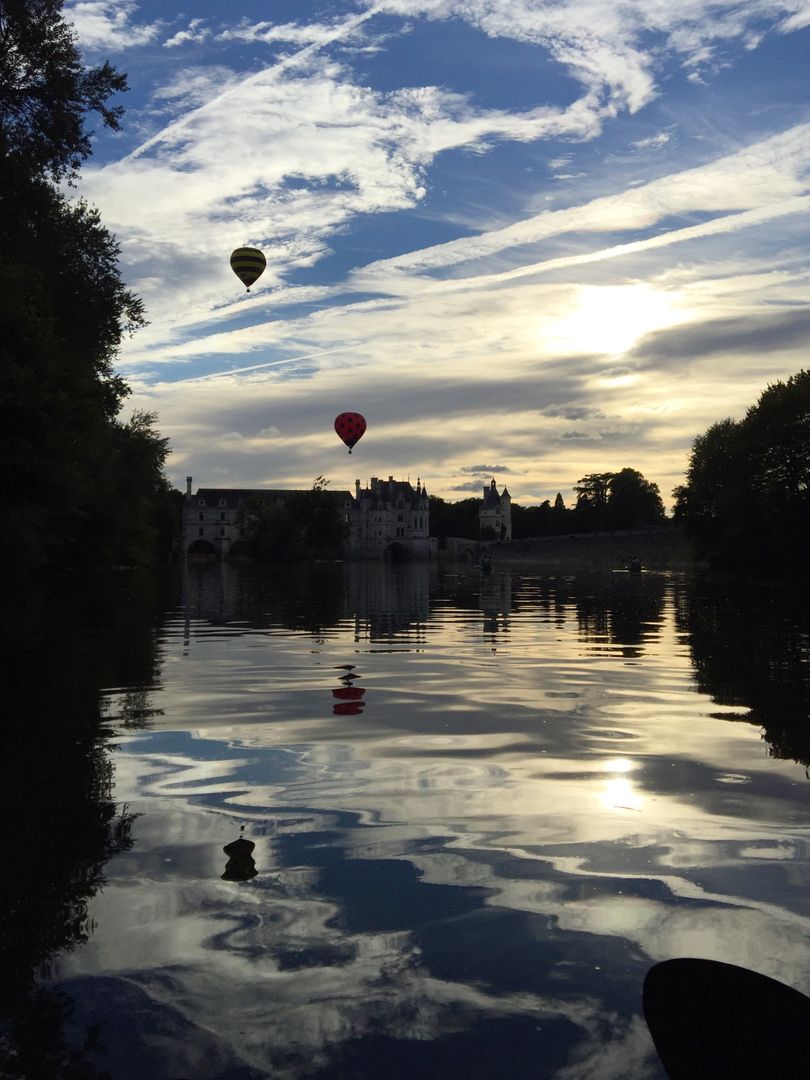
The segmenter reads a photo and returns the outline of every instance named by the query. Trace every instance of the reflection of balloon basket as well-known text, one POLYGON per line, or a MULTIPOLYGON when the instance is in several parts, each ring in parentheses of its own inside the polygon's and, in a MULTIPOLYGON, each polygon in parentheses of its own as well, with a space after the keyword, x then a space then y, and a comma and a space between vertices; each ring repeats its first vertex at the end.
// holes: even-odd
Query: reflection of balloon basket
POLYGON ((256 846, 253 842, 241 837, 223 847, 224 853, 229 856, 224 872, 221 876, 222 880, 231 881, 246 881, 256 876, 258 872, 251 854, 256 846))

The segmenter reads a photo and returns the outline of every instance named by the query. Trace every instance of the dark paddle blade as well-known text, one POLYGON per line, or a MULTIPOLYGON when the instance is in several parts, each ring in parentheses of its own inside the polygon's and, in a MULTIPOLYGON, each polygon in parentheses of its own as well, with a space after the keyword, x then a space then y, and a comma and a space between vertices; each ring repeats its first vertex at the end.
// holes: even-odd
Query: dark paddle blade
POLYGON ((806 1080, 810 1075, 810 999, 798 991, 768 977, 733 965, 702 959, 684 958, 665 961, 654 966, 645 977, 643 992, 644 1015, 658 1053, 670 1080, 806 1080))

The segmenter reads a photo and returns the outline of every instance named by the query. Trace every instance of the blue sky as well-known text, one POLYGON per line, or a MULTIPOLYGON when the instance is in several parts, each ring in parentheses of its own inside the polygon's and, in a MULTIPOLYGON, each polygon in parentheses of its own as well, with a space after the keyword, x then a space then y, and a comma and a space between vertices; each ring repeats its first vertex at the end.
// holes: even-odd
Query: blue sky
POLYGON ((718 419, 741 416, 767 383, 809 366, 810 0, 626 0, 396 0, 188 2, 181 9, 134 0, 66 0, 87 63, 109 59, 130 78, 122 133, 99 132, 79 187, 120 240, 123 277, 145 301, 150 325, 124 344, 119 365, 135 390, 130 406, 156 410, 173 449, 168 471, 178 486, 189 473, 199 485, 308 486, 321 473, 340 489, 373 475, 422 478, 431 493, 460 499, 494 475, 524 505, 564 494, 587 472, 634 467, 659 484, 665 499, 683 476, 693 438, 718 419), (228 266, 230 250, 247 243, 266 252, 268 269, 248 296, 228 266), (334 417, 346 409, 364 413, 369 428, 350 459, 331 428, 334 417))

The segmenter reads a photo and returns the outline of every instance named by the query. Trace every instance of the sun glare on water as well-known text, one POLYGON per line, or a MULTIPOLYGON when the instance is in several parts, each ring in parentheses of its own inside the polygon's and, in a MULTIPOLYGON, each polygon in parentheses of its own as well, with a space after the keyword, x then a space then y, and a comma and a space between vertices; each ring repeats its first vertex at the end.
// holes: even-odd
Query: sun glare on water
POLYGON ((643 797, 636 791, 630 775, 636 766, 632 761, 622 758, 610 759, 605 763, 604 770, 611 777, 605 781, 601 793, 601 800, 606 807, 611 809, 634 810, 640 810, 644 801, 643 797))

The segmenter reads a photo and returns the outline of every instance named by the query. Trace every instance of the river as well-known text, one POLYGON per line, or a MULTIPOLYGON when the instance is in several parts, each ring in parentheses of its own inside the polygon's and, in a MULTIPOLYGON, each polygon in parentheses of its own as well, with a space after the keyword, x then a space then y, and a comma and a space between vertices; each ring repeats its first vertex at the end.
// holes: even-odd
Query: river
POLYGON ((653 962, 682 955, 712 958, 750 967, 810 993, 810 635, 806 608, 786 590, 717 577, 671 573, 551 575, 537 570, 365 565, 259 568, 246 565, 191 565, 172 582, 128 574, 32 589, 6 613, 3 648, 8 713, 0 804, 5 822, 0 1047, 8 1077, 61 1076, 53 1062, 72 1061, 70 1076, 122 1080, 215 1080, 389 1078, 610 1080, 664 1077, 641 1012, 641 982, 653 962), (241 836, 255 846, 248 857, 222 851, 241 836))

